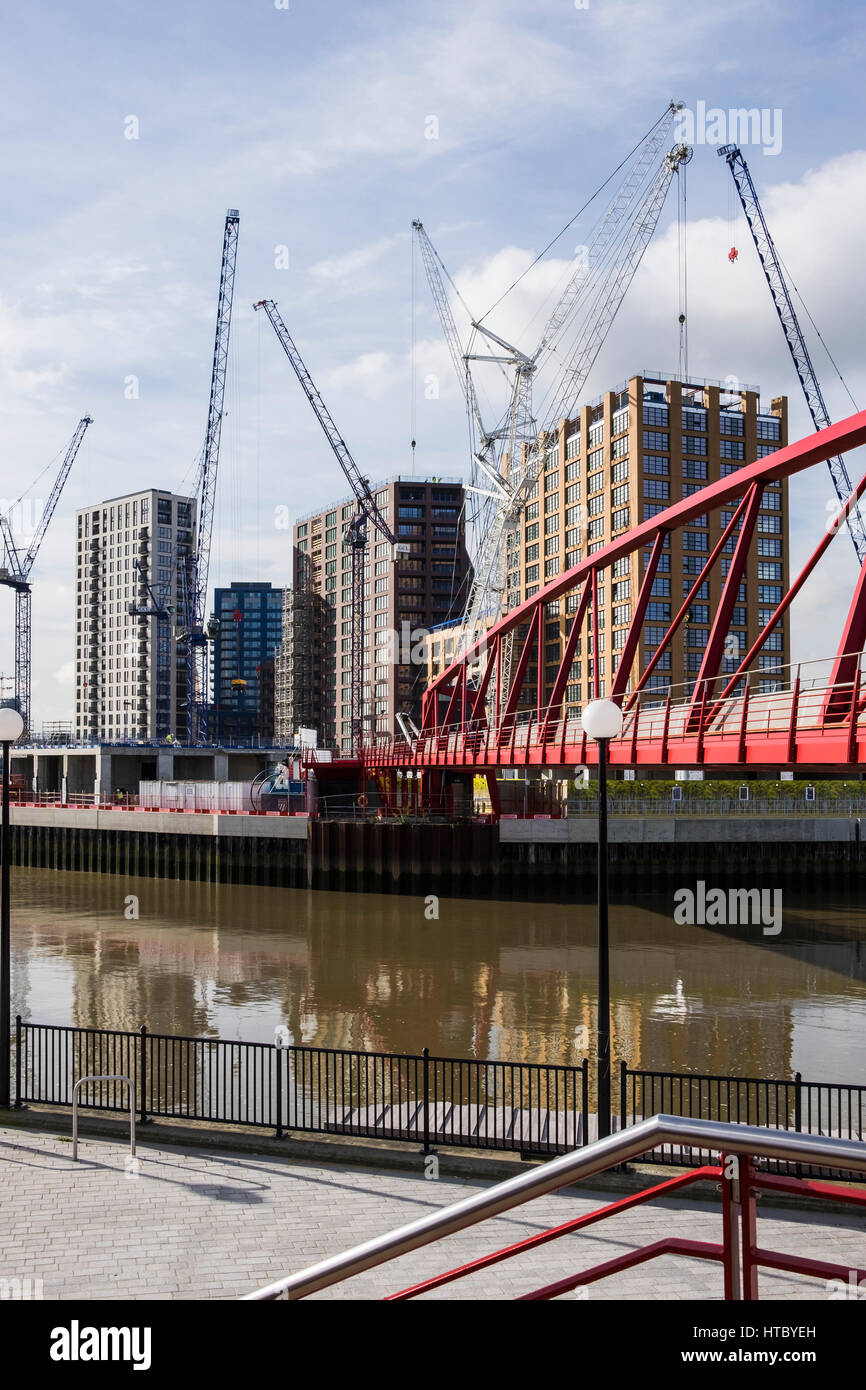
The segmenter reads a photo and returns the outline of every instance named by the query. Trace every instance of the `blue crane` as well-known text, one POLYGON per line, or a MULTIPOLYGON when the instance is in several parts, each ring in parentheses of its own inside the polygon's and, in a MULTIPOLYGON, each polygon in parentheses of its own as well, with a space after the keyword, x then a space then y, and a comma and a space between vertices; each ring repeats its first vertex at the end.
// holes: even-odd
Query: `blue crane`
MULTIPOLYGON (((725 159, 731 172, 794 364, 816 431, 826 428, 831 422, 824 398, 792 300, 779 257, 767 224, 748 166, 739 147, 731 144, 720 147, 718 154, 725 159)), ((846 505, 853 489, 843 457, 837 455, 827 461, 835 491, 848 527, 860 565, 866 557, 866 533, 862 517, 856 504, 849 509, 846 505)))
POLYGON ((196 481, 197 533, 195 552, 181 557, 182 626, 178 638, 186 644, 186 703, 187 743, 207 741, 208 639, 214 635, 213 626, 205 623, 209 567, 215 503, 237 253, 239 214, 236 209, 228 209, 225 222, 206 434, 196 481))

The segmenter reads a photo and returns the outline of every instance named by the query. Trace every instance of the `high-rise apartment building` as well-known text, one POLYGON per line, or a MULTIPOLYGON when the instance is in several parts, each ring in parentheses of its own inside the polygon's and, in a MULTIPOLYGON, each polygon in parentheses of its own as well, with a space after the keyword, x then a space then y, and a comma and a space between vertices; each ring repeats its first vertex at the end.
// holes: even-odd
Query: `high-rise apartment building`
MULTIPOLYGON (((426 677, 426 641, 429 630, 459 613, 466 599, 468 561, 465 545, 464 488, 458 481, 400 476, 375 486, 376 503, 399 541, 399 554, 370 526, 365 569, 363 622, 366 676, 363 695, 363 729, 366 734, 394 735, 397 713, 418 714, 426 677)), ((294 716, 298 724, 315 728, 323 744, 349 749, 352 743, 351 708, 352 591, 350 551, 343 546, 343 532, 357 509, 353 499, 346 499, 295 523, 291 651, 294 716)))
POLYGON ((212 728, 219 739, 242 741, 256 737, 273 739, 273 667, 264 677, 268 689, 266 698, 262 699, 262 664, 271 662, 282 634, 283 591, 266 582, 237 582, 226 588, 216 588, 214 595, 214 611, 219 627, 212 649, 212 728), (262 727, 264 715, 269 727, 262 727))
MULTIPOLYGON (((544 441, 542 468, 518 527, 508 535, 505 561, 507 606, 511 610, 562 572, 677 501, 787 444, 787 399, 781 396, 762 406, 758 389, 729 378, 727 384, 636 376, 587 405, 544 441)), ((788 492, 785 480, 766 485, 753 544, 728 633, 722 672, 732 673, 770 616, 788 586, 788 492)), ((597 634, 586 628, 576 651, 566 695, 567 715, 574 717, 594 695, 596 675, 601 694, 606 691, 622 650, 649 553, 649 549, 618 560, 599 585, 597 634)), ((631 678, 634 683, 657 649, 736 509, 732 506, 694 519, 688 527, 671 533, 661 556, 631 678)), ((684 698, 694 687, 735 544, 736 532, 691 602, 688 618, 661 656, 644 688, 648 694, 684 698)), ((548 606, 543 647, 543 689, 551 693, 577 594, 548 606)), ((789 625, 785 618, 770 635, 753 668, 761 691, 775 688, 790 657, 789 625)), ((431 673, 439 673, 450 658, 459 633, 443 632, 431 651, 431 673)), ((534 654, 524 680, 522 704, 536 702, 537 663, 534 654)))
POLYGON ((75 737, 106 741, 183 738, 186 728, 186 677, 185 648, 178 642, 177 625, 183 597, 183 570, 195 545, 196 507, 194 499, 148 488, 76 511, 75 698, 75 737))

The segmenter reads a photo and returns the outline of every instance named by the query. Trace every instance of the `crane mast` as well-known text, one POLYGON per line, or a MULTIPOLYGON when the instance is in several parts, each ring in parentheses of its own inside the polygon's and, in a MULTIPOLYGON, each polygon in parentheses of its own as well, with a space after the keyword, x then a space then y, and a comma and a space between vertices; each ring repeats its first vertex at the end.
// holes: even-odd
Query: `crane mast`
POLYGON ((187 740, 190 744, 206 740, 208 731, 208 632, 205 625, 208 582, 224 403, 239 228, 239 212, 229 208, 225 220, 206 434, 197 476, 196 495, 198 513, 195 555, 187 555, 183 565, 182 585, 184 626, 183 636, 186 643, 186 694, 187 740))
POLYGON ((32 634, 31 591, 30 576, 41 546, 88 427, 93 419, 86 415, 80 419, 64 455, 50 493, 26 552, 22 557, 15 543, 14 536, 8 517, 0 515, 0 534, 5 554, 3 568, 0 572, 0 583, 15 590, 15 616, 14 695, 16 704, 24 722, 24 735, 30 732, 31 710, 31 656, 32 634))
MULTIPOLYGON (((739 148, 731 144, 720 147, 718 154, 725 159, 731 172, 791 356, 816 430, 825 429, 831 422, 824 398, 771 234, 747 164, 739 148)), ((828 466, 836 495, 842 507, 858 560, 861 565, 866 557, 866 532, 861 514, 856 504, 849 510, 846 505, 854 490, 842 456, 828 458, 828 466)))
MULTIPOLYGON (((541 422, 542 438, 535 432, 516 441, 507 484, 508 496, 500 503, 480 556, 464 620, 463 640, 467 649, 477 641, 481 623, 504 590, 503 565, 506 533, 517 526, 542 465, 543 438, 572 412, 656 227, 673 174, 692 157, 691 147, 677 144, 667 153, 639 203, 625 234, 611 251, 606 270, 588 294, 574 295, 574 276, 565 293, 570 302, 567 318, 573 318, 579 302, 585 304, 584 326, 551 395, 552 402, 547 423, 541 422)), ((521 374, 531 380, 540 353, 548 349, 552 339, 547 328, 529 367, 520 369, 512 400, 512 413, 519 410, 525 420, 529 418, 525 392, 518 390, 521 374)), ((490 697, 499 699, 508 688, 510 676, 510 646, 503 651, 501 670, 501 691, 490 697)), ((617 220, 622 220, 624 206, 619 193, 615 199, 617 220)), ((647 165, 642 159, 640 183, 645 181, 647 165)), ((564 320, 558 308, 549 322, 564 320)), ((609 246, 606 218, 601 228, 609 246)))
MULTIPOLYGON (((463 620, 462 643, 467 649, 476 643, 485 616, 493 614, 503 598, 506 535, 518 524, 539 471, 542 450, 532 400, 534 380, 539 369, 561 345, 562 336, 583 309, 585 326, 573 347, 553 398, 556 402, 551 428, 573 408, 657 223, 672 175, 692 156, 688 147, 677 145, 667 153, 653 175, 681 105, 672 101, 642 142, 552 310, 533 354, 529 357, 476 321, 471 326, 503 351, 500 355, 469 354, 462 349, 443 280, 444 267, 420 221, 413 223, 442 329, 480 445, 473 455, 473 484, 480 468, 493 501, 487 506, 480 544, 474 556, 474 575, 463 620), (471 361, 496 361, 512 372, 510 399, 504 422, 495 431, 484 427, 469 367, 471 361)), ((507 688, 509 653, 505 650, 502 663, 503 688, 507 688)))
POLYGON ((350 662, 351 679, 350 696, 352 739, 355 747, 361 742, 365 661, 364 622, 364 570, 368 535, 367 528, 369 522, 390 545, 394 558, 397 539, 378 507, 367 480, 361 472, 337 427, 273 300, 261 300, 254 305, 255 310, 264 310, 350 486, 358 509, 344 534, 343 543, 351 551, 352 583, 351 645, 350 662))

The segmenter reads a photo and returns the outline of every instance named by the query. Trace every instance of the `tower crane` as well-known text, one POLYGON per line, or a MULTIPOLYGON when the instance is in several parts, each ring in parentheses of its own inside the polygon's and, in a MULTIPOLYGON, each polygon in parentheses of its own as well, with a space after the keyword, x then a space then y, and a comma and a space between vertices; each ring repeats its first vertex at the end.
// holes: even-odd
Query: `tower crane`
MULTIPOLYGON (((721 146, 717 153, 726 160, 734 181, 788 347, 816 430, 825 429, 831 422, 822 392, 782 268, 781 262, 770 232, 747 164, 740 149, 734 144, 721 146)), ((858 560, 861 565, 866 557, 866 532, 861 514, 856 504, 849 510, 846 505, 853 489, 843 457, 838 456, 828 459, 828 466, 836 495, 842 507, 858 560)))
POLYGON ((206 741, 208 730, 208 641, 215 633, 214 626, 205 622, 209 569, 219 458, 239 228, 239 212, 235 209, 228 209, 225 219, 206 435, 198 469, 195 492, 197 505, 197 531, 195 553, 181 557, 181 604, 182 620, 177 639, 185 645, 187 742, 206 741))
MULTIPOLYGON (((463 620, 462 643, 467 649, 477 641, 481 624, 500 606, 504 589, 505 536, 518 524, 539 471, 545 431, 540 439, 532 398, 536 374, 560 347, 563 336, 581 312, 583 325, 570 351, 555 388, 547 396, 556 403, 548 413, 548 432, 572 411, 655 229, 673 175, 691 158, 691 148, 676 144, 659 160, 681 105, 672 101, 639 146, 625 175, 586 247, 582 248, 569 279, 548 318, 533 354, 527 355, 476 320, 472 322, 473 333, 484 336, 502 352, 484 355, 462 351, 440 271, 442 264, 420 223, 413 223, 443 331, 465 395, 469 414, 478 429, 480 448, 474 451, 473 468, 480 467, 494 501, 474 563, 474 576, 463 620), (513 372, 509 405, 503 422, 494 431, 484 428, 471 379, 469 361, 494 361, 513 372)), ((509 657, 507 646, 502 661, 503 689, 507 689, 509 657)))
POLYGON ((31 708, 31 573, 40 548, 87 429, 93 418, 86 416, 80 419, 66 450, 47 501, 26 552, 22 556, 15 543, 13 528, 8 516, 0 515, 0 530, 4 553, 3 566, 0 570, 0 583, 15 590, 15 643, 14 698, 23 720, 25 735, 30 732, 31 708))
POLYGON ((332 418, 323 399, 286 327, 274 300, 261 300, 254 305, 255 310, 264 309, 289 361, 351 488, 358 510, 344 531, 343 544, 351 551, 352 594, 351 613, 351 680, 350 703, 353 747, 359 746, 362 731, 365 660, 364 625, 364 572, 369 523, 391 547, 392 560, 399 552, 399 542, 378 507, 367 480, 362 474, 332 418))

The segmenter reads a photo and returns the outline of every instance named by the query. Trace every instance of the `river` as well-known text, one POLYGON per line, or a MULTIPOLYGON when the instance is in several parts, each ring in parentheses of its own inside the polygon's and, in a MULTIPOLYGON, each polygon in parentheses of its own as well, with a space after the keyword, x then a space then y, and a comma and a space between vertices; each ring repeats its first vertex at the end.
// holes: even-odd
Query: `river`
MULTIPOLYGON (((17 868, 13 873, 13 1013, 37 1022, 170 1032, 271 1042, 276 1025, 287 1024, 293 1043, 387 1051, 418 1051, 425 1045, 442 1055, 569 1063, 580 1062, 594 1026, 596 951, 595 906, 441 899, 436 906, 420 898, 242 887, 17 868)), ((611 967, 614 1059, 649 1068, 788 1078, 799 1069, 807 1080, 862 1082, 866 1076, 866 955, 863 910, 841 891, 835 900, 785 902, 781 933, 770 938, 758 927, 732 929, 679 925, 673 919, 673 894, 611 905, 611 967)))

